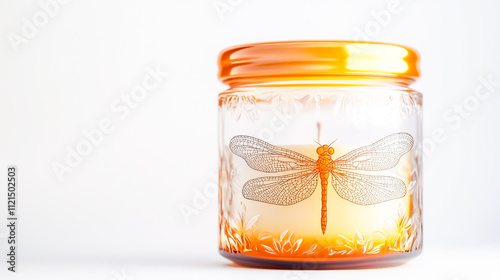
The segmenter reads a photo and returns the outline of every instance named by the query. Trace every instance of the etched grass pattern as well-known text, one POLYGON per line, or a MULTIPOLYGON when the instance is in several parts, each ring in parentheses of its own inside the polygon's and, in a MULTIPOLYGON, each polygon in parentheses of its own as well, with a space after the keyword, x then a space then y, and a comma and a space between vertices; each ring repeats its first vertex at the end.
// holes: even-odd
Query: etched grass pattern
POLYGON ((272 245, 261 244, 265 252, 270 254, 284 256, 305 255, 305 256, 314 254, 316 247, 317 249, 317 244, 313 243, 309 247, 305 248, 305 246, 301 246, 303 243, 303 238, 295 239, 293 233, 289 232, 289 230, 285 230, 277 239, 276 237, 272 239, 272 245))
POLYGON ((388 228, 385 232, 380 232, 381 236, 383 237, 385 249, 390 251, 399 252, 408 252, 412 250, 416 237, 415 232, 417 228, 413 226, 410 218, 405 214, 405 210, 401 207, 398 211, 398 217, 390 220, 388 228))
POLYGON ((246 207, 241 203, 238 214, 235 218, 223 219, 221 223, 220 248, 225 251, 235 253, 255 253, 271 255, 283 257, 304 257, 308 256, 321 257, 350 256, 348 255, 372 255, 381 254, 389 252, 409 252, 415 249, 414 245, 417 238, 415 234, 417 230, 406 213, 403 207, 399 208, 397 217, 390 219, 387 224, 384 231, 377 231, 367 237, 357 231, 351 236, 338 235, 327 243, 318 243, 301 237, 297 238, 295 234, 289 230, 285 230, 278 236, 273 236, 270 232, 257 232, 255 225, 259 218, 258 214, 249 219, 245 218, 246 207))
POLYGON ((368 239, 364 237, 361 233, 357 232, 350 238, 348 238, 342 235, 339 235, 339 239, 337 241, 338 246, 336 246, 336 251, 332 252, 332 254, 348 255, 355 254, 376 254, 381 252, 381 248, 384 244, 375 245, 374 239, 368 239))
POLYGON ((252 228, 259 216, 258 215, 253 217, 247 221, 245 218, 246 207, 242 204, 240 208, 239 214, 235 219, 231 218, 226 221, 222 221, 222 228, 220 236, 220 247, 224 250, 230 252, 236 252, 240 253, 254 250, 255 248, 254 244, 256 239, 252 232, 252 228))

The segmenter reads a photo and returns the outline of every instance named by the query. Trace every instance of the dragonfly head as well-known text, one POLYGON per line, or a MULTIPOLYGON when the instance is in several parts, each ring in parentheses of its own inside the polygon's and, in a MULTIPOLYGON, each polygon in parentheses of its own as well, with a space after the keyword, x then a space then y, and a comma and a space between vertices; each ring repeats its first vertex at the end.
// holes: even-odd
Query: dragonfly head
POLYGON ((324 145, 319 147, 318 147, 316 151, 318 155, 324 155, 328 154, 331 155, 335 152, 333 148, 328 146, 329 145, 324 145))

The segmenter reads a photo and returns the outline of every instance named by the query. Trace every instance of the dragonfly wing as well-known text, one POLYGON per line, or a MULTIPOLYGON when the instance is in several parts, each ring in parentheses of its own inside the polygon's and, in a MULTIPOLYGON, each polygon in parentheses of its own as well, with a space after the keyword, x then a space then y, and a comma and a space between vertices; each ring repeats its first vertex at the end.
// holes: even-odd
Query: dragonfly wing
POLYGON ((362 170, 369 171, 376 171, 385 170, 396 166, 402 156, 411 150, 414 142, 413 137, 407 133, 396 133, 385 137, 378 141, 370 145, 356 149, 338 158, 334 162, 334 169, 362 170))
POLYGON ((332 182, 333 187, 339 196, 353 203, 360 205, 370 205, 404 197, 406 194, 406 187, 403 181, 397 178, 389 176, 360 174, 346 171, 340 171, 338 172, 332 172, 333 177, 332 182))
POLYGON ((306 171, 282 176, 273 176, 256 178, 248 181, 245 184, 242 191, 243 195, 246 199, 253 200, 276 205, 283 205, 283 206, 295 204, 311 196, 317 185, 318 172, 314 171, 306 171))
POLYGON ((313 159, 293 151, 286 149, 274 146, 262 140, 249 136, 240 135, 232 138, 229 145, 230 148, 233 153, 243 158, 251 168, 260 171, 273 173, 294 170, 300 170, 316 168, 317 164, 313 159))

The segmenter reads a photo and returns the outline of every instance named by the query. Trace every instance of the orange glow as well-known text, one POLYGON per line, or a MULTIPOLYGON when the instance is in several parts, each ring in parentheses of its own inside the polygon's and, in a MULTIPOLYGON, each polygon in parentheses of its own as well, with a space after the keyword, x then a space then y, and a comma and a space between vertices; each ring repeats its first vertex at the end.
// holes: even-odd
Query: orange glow
MULTIPOLYGON (((372 263, 372 267, 387 265, 391 262, 402 262, 420 252, 414 252, 420 245, 416 242, 421 224, 415 224, 410 216, 414 207, 411 193, 400 199, 366 207, 360 207, 341 198, 330 188, 328 194, 322 192, 322 182, 318 182, 318 188, 310 198, 291 206, 284 207, 248 200, 242 204, 236 217, 220 219, 220 240, 219 247, 221 254, 240 264, 249 265, 260 262, 265 265, 267 261, 283 261, 283 267, 303 262, 313 263, 321 267, 355 267, 362 264, 372 263), (328 230, 325 235, 326 221, 323 211, 318 211, 324 206, 318 201, 325 201, 330 212, 328 230), (318 228, 316 223, 322 220, 322 227, 318 228)), ((396 176, 404 181, 405 185, 409 185, 411 181, 411 154, 406 154, 401 158, 399 166, 383 172, 384 175, 396 176)), ((314 157, 314 146, 288 146, 284 148, 296 151, 310 157, 314 157)), ((338 157, 352 150, 354 146, 337 146, 338 157)), ((249 171, 245 179, 256 177, 258 173, 249 171)), ((322 146, 316 150, 323 150, 322 146)))

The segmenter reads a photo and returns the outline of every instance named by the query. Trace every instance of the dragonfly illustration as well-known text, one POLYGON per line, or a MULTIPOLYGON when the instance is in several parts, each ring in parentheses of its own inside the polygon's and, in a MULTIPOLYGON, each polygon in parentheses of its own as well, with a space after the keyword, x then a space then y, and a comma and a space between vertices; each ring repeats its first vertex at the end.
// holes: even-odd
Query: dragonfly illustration
POLYGON ((332 186, 340 197, 358 205, 372 205, 404 197, 406 193, 406 185, 402 180, 390 176, 362 174, 348 171, 349 170, 376 171, 386 170, 396 166, 403 155, 410 151, 414 143, 413 138, 410 134, 401 132, 387 136, 372 144, 354 150, 334 160, 331 159, 335 151, 330 145, 323 145, 317 148, 318 159, 316 160, 291 150, 275 146, 257 138, 243 135, 234 136, 231 140, 229 146, 232 152, 245 160, 249 167, 258 171, 273 173, 295 170, 300 170, 301 172, 278 176, 261 177, 249 180, 243 185, 242 194, 246 199, 282 206, 293 205, 311 196, 316 188, 319 176, 321 183, 322 195, 321 226, 323 234, 325 234, 327 223, 327 190, 329 175, 332 175, 331 180, 332 186))

